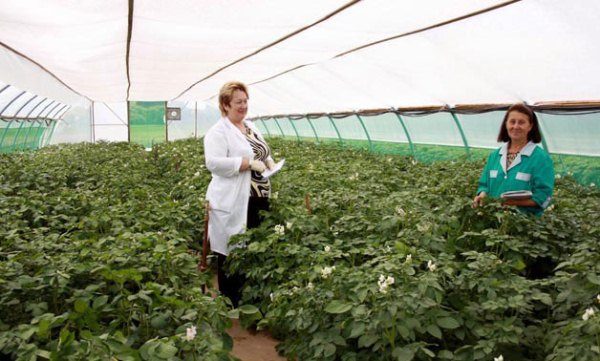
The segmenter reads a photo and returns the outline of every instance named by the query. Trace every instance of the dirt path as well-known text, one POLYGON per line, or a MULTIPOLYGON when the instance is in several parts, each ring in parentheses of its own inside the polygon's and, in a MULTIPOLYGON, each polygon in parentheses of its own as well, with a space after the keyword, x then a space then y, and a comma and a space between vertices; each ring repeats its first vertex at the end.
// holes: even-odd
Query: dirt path
MULTIPOLYGON (((237 319, 232 319, 233 325, 227 332, 233 338, 233 347, 232 354, 242 361, 286 361, 286 358, 279 356, 275 348, 278 342, 270 336, 267 332, 263 331, 255 332, 257 331, 250 332, 242 327, 237 319)), ((218 284, 216 274, 212 281, 214 291, 218 289, 218 284)))
POLYGON ((226 331, 233 338, 234 344, 232 354, 236 357, 243 361, 286 361, 284 357, 279 356, 275 348, 278 342, 265 332, 249 332, 239 325, 239 320, 233 320, 233 327, 226 331))

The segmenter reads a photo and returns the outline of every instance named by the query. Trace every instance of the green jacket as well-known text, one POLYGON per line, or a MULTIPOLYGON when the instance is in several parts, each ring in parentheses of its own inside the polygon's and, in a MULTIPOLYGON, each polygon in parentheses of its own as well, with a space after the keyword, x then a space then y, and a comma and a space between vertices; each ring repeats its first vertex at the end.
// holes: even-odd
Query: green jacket
POLYGON ((553 163, 550 157, 544 150, 530 141, 520 152, 507 170, 506 163, 508 143, 491 153, 479 181, 478 194, 482 191, 495 198, 499 198, 501 194, 508 191, 527 190, 532 192, 532 199, 539 207, 518 207, 521 211, 534 214, 539 216, 550 203, 554 186, 554 174, 553 163))

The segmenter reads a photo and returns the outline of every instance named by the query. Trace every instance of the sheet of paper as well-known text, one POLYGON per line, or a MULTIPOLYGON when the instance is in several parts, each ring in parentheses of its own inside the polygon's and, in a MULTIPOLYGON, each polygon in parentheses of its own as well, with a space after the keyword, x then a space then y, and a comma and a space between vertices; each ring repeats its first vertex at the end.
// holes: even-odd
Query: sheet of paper
POLYGON ((282 160, 275 164, 276 165, 272 168, 274 169, 267 169, 261 174, 263 178, 268 178, 277 173, 282 168, 285 163, 285 159, 282 159, 282 160))

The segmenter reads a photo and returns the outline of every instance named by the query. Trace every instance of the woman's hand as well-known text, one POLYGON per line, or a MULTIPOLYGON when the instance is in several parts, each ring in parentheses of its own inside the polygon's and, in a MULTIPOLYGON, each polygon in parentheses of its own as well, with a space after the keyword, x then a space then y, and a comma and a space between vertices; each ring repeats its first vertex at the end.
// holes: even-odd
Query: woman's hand
POLYGON ((253 159, 255 160, 250 160, 249 163, 250 169, 259 173, 263 173, 266 169, 266 167, 265 163, 259 160, 253 159))
POLYGON ((483 205, 483 199, 488 195, 484 192, 480 192, 473 200, 472 204, 472 208, 476 208, 483 205))

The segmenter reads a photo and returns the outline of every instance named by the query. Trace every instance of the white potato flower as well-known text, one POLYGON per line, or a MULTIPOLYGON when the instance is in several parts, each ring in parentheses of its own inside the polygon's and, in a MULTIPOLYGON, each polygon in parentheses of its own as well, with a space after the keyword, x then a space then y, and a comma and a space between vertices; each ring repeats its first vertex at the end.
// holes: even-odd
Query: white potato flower
POLYGON ((390 286, 395 283, 395 281, 394 277, 390 276, 385 277, 384 275, 380 275, 378 282, 379 292, 386 294, 389 287, 390 286))
POLYGON ((593 308, 589 307, 591 308, 586 309, 582 317, 583 320, 586 321, 591 317, 593 316, 595 312, 593 308))
POLYGON ((402 207, 398 206, 395 209, 397 214, 402 217, 405 217, 406 216, 406 212, 405 211, 402 207))
POLYGON ((330 252, 331 251, 331 247, 328 245, 327 244, 324 248, 325 253, 326 252, 330 252))
POLYGON ((600 294, 598 294, 596 298, 597 298, 597 302, 600 303, 600 294))
POLYGON ((196 337, 197 331, 196 327, 195 326, 191 326, 186 329, 186 333, 185 340, 190 341, 191 341, 196 337))
POLYGON ((410 254, 409 253, 406 257, 406 262, 408 263, 412 262, 412 255, 410 254))
POLYGON ((293 225, 293 223, 291 222, 286 222, 286 227, 287 229, 291 229, 293 225))
POLYGON ((335 266, 331 266, 333 267, 324 267, 321 272, 321 276, 322 278, 327 279, 332 273, 334 269, 335 271, 335 266))
POLYGON ((280 236, 283 236, 285 233, 285 226, 283 225, 276 225, 274 228, 276 234, 280 236))
POLYGON ((494 357, 494 361, 504 361, 503 355, 501 355, 497 357, 494 357))
POLYGON ((308 282, 307 286, 305 287, 309 290, 313 290, 314 288, 314 286, 312 282, 308 282))
POLYGON ((428 267, 429 271, 433 272, 435 271, 437 267, 435 263, 431 260, 429 260, 427 264, 427 269, 428 267))
POLYGON ((274 192, 271 194, 271 198, 274 199, 278 199, 278 192, 274 192))
POLYGON ((200 176, 200 172, 198 171, 194 173, 195 178, 196 177, 199 177, 200 176))

